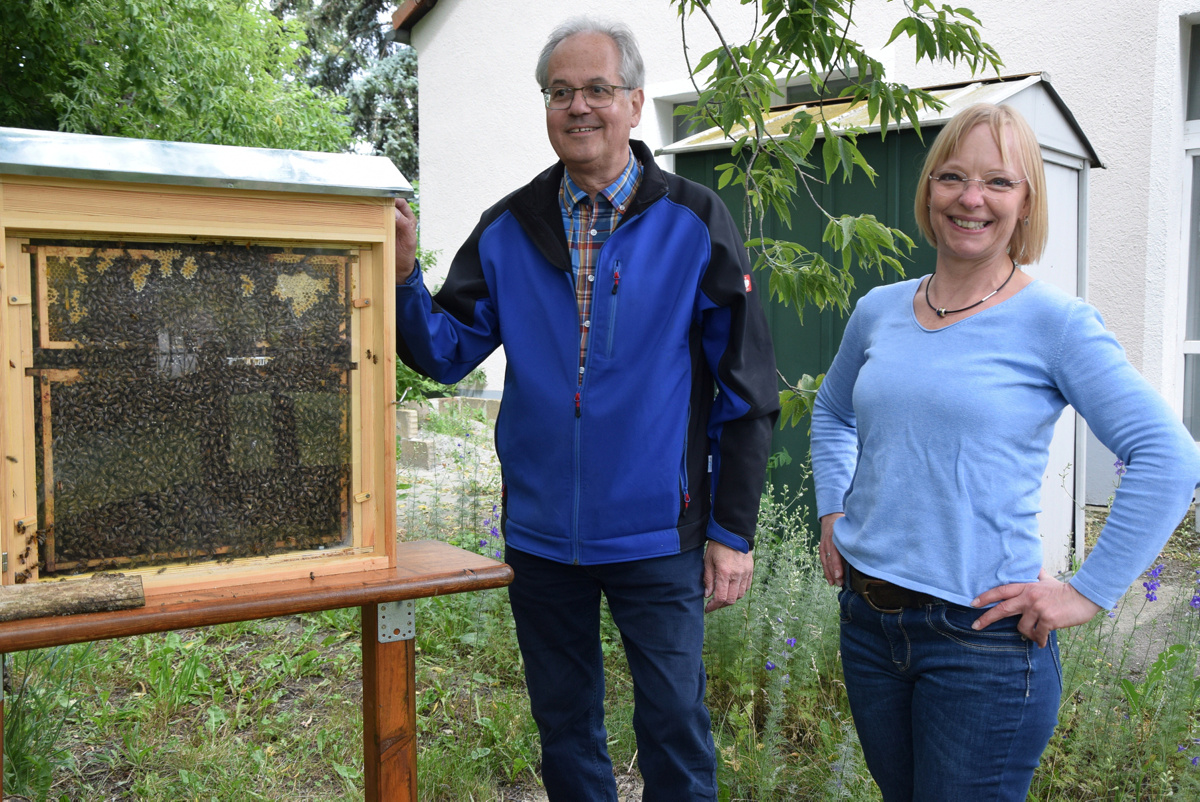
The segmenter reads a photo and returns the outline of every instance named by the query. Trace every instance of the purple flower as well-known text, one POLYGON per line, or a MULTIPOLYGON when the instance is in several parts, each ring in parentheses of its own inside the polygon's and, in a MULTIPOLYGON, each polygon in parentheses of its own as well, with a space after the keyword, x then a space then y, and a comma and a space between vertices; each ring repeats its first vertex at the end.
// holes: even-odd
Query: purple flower
POLYGON ((1191 608, 1194 610, 1200 610, 1200 591, 1196 591, 1193 596, 1189 603, 1191 608))
POLYGON ((1163 570, 1164 566, 1161 564, 1152 569, 1149 573, 1149 581, 1143 582, 1143 586, 1146 590, 1145 596, 1148 601, 1153 602, 1157 600, 1156 590, 1162 585, 1159 579, 1163 570))
POLYGON ((796 639, 793 637, 789 637, 791 638, 787 638, 785 642, 788 647, 795 647, 796 643, 796 639))
POLYGON ((488 544, 488 540, 486 539, 481 539, 478 544, 482 547, 486 547, 488 544))
POLYGON ((1118 458, 1113 464, 1116 471, 1116 475, 1119 477, 1125 475, 1127 471, 1125 464, 1122 460, 1118 458))
POLYGON ((766 670, 770 671, 775 669, 776 665, 772 661, 768 660, 765 665, 766 670))
POLYGON ((1191 758, 1191 765, 1195 767, 1195 766, 1200 765, 1200 756, 1196 756, 1191 758))
POLYGON ((1187 749, 1187 745, 1186 744, 1182 744, 1177 747, 1177 752, 1181 752, 1186 750, 1187 749))
POLYGON ((498 551, 495 551, 494 555, 496 559, 501 559, 501 551, 497 550, 498 551))

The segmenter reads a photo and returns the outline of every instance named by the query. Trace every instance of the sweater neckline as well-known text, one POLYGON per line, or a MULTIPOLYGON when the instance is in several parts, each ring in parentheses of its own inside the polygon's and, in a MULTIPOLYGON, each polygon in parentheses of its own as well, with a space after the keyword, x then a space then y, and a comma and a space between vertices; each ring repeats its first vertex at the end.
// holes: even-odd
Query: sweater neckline
POLYGON ((930 334, 935 334, 957 328, 976 318, 986 315, 994 310, 1002 309, 1012 302, 1022 297, 1030 287, 1041 284, 1041 279, 1035 277, 1025 286, 1020 289, 1010 297, 1005 299, 994 305, 962 319, 935 329, 928 328, 921 324, 917 318, 914 306, 925 275, 911 280, 915 283, 913 295, 907 297, 908 305, 908 312, 911 322, 919 331, 930 334))

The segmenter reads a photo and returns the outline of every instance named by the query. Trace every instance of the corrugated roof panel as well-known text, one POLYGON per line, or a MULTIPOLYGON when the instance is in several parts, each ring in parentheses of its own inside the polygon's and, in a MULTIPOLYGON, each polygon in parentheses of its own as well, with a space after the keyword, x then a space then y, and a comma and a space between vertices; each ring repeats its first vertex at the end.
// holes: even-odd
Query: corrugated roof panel
POLYGON ((174 142, 65 133, 0 127, 0 173, 146 183, 367 196, 412 196, 412 186, 387 157, 347 153, 329 153, 174 142))

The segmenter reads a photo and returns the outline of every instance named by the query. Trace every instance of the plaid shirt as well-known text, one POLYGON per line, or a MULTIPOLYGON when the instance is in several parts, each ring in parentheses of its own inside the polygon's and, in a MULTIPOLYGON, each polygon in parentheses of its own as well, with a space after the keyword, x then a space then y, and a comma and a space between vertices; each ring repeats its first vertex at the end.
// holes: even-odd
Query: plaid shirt
POLYGON ((631 149, 629 162, 620 176, 609 186, 597 194, 595 202, 573 182, 565 170, 559 194, 563 223, 570 252, 578 305, 580 338, 578 382, 582 384, 588 337, 597 257, 602 246, 617 225, 640 184, 643 172, 641 164, 634 158, 631 149))

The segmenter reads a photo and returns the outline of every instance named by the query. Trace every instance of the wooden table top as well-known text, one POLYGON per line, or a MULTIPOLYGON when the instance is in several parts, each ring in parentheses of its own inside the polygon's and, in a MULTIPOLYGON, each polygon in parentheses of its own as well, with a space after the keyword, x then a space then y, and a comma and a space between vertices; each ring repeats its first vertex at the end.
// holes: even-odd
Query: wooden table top
POLYGON ((395 568, 161 594, 148 597, 146 607, 116 611, 0 622, 0 653, 241 621, 390 602, 507 586, 512 580, 513 570, 507 565, 436 540, 397 543, 395 568))

